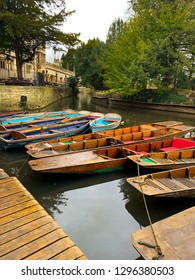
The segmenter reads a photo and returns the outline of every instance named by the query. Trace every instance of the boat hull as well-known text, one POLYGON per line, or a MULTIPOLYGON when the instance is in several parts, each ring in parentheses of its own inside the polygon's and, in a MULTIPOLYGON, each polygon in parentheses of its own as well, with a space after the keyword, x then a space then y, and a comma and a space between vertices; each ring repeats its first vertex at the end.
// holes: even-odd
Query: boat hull
POLYGON ((64 126, 65 130, 60 132, 55 127, 53 132, 51 127, 49 131, 47 134, 41 133, 41 131, 38 135, 35 131, 33 135, 24 135, 18 131, 14 131, 10 132, 12 136, 13 135, 21 135, 21 137, 16 139, 11 139, 11 140, 0 137, 0 148, 6 150, 6 149, 15 148, 20 148, 25 146, 26 145, 32 144, 37 142, 46 141, 52 139, 71 136, 79 134, 84 133, 90 129, 90 125, 88 121, 83 121, 85 122, 78 122, 78 125, 76 125, 70 129, 67 128, 71 126, 71 123, 68 124, 68 126, 64 126), (56 129, 56 133, 55 130, 55 128, 56 129))
POLYGON ((164 171, 149 174, 140 176, 127 178, 127 182, 133 187, 143 194, 147 196, 158 197, 172 197, 177 198, 181 197, 194 198, 195 196, 195 166, 175 169, 174 170, 164 171))

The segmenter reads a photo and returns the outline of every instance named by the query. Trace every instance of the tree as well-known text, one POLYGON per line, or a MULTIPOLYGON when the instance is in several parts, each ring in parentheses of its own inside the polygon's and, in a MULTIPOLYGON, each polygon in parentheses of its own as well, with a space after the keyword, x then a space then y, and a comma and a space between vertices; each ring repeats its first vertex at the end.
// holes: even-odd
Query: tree
POLYGON ((194 15, 194 8, 193 1, 189 0, 138 0, 129 1, 131 8, 131 12, 130 17, 122 31, 117 37, 117 39, 110 44, 104 61, 105 79, 110 86, 121 87, 125 89, 130 88, 143 89, 150 84, 159 88, 165 88, 172 87, 176 89, 180 82, 181 77, 185 77, 189 86, 194 73, 194 43, 195 39, 194 30, 195 26, 194 15))
POLYGON ((22 79, 22 67, 25 62, 30 62, 34 59, 37 48, 44 48, 50 44, 56 44, 75 45, 78 41, 78 34, 72 33, 64 33, 59 28, 64 22, 66 18, 75 11, 66 12, 65 0, 1 0, 0 5, 0 46, 1 52, 9 55, 12 51, 15 53, 17 69, 17 74, 19 79, 22 79))
POLYGON ((63 67, 69 70, 74 71, 75 65, 75 56, 76 50, 74 48, 70 48, 66 54, 62 54, 61 61, 62 59, 62 67, 63 67))
POLYGON ((79 47, 73 51, 71 50, 65 55, 62 58, 64 65, 69 61, 70 61, 74 60, 75 64, 75 69, 76 75, 77 77, 81 77, 82 83, 83 85, 88 87, 89 86, 93 87, 96 89, 103 89, 103 70, 102 65, 103 55, 105 47, 105 43, 96 38, 90 40, 89 39, 87 43, 81 43, 79 47))
POLYGON ((124 28, 125 24, 125 22, 120 18, 118 18, 114 20, 110 26, 107 34, 106 43, 113 42, 117 40, 118 34, 119 36, 122 32, 124 28))
POLYGON ((68 86, 72 88, 72 90, 73 94, 77 94, 79 91, 78 85, 78 81, 76 77, 72 76, 68 77, 68 86))

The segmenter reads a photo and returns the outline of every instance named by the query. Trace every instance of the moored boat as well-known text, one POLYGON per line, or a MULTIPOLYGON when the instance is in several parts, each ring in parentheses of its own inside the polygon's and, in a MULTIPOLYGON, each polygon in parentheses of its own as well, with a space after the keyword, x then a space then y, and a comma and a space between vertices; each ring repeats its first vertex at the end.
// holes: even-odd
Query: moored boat
POLYGON ((105 137, 97 138, 97 134, 91 134, 92 138, 88 139, 83 134, 83 138, 75 136, 72 137, 55 140, 50 140, 51 143, 47 142, 43 143, 37 143, 30 145, 26 146, 28 154, 35 158, 40 158, 44 157, 60 155, 73 152, 84 151, 89 150, 100 149, 104 147, 116 146, 120 146, 124 149, 128 150, 129 154, 146 154, 152 152, 167 150, 174 150, 191 148, 195 148, 195 136, 187 139, 183 138, 175 138, 173 139, 148 143, 124 144, 124 142, 110 137, 105 137))
MULTIPOLYGON (((122 135, 120 129, 115 130, 114 137, 107 137, 113 139, 112 142, 117 142, 117 146, 124 146, 124 148, 129 149, 129 154, 136 153, 136 151, 142 151, 142 154, 144 149, 148 152, 152 149, 163 148, 167 147, 171 145, 176 145, 177 140, 160 140, 166 135, 166 138, 172 138, 177 135, 183 136, 191 127, 185 126, 185 130, 180 130, 176 129, 163 127, 162 131, 160 127, 160 131, 154 126, 142 125, 140 126, 135 126, 124 128, 122 130, 122 135), (130 131, 130 127, 132 132, 133 133, 124 133, 130 131), (154 130, 156 130, 156 133, 154 137, 154 130), (120 131, 118 135, 118 130, 120 131), (165 135, 162 135, 163 132, 165 135), (155 141, 153 145, 153 141, 155 141)), ((62 154, 67 154, 65 153, 70 152, 77 147, 77 151, 94 149, 100 147, 101 149, 102 145, 99 146, 97 139, 102 138, 106 138, 107 136, 104 134, 94 133, 90 133, 82 136, 76 136, 73 138, 64 138, 52 140, 36 143, 29 145, 24 146, 28 149, 28 153, 35 157, 39 157, 62 154), (78 142, 78 141, 82 143, 76 144, 72 142, 78 142), (90 142, 91 139, 96 139, 96 140, 90 142), (47 152, 43 151, 47 149, 47 152)), ((182 145, 187 147, 194 145, 193 140, 191 144, 189 141, 181 139, 180 142, 184 143, 182 145)), ((177 143, 177 146, 181 144, 177 143)))
POLYGON ((64 155, 60 155, 53 157, 47 157, 39 159, 30 160, 29 164, 32 170, 45 173, 49 173, 82 174, 97 174, 109 172, 113 172, 127 168, 132 166, 127 157, 127 151, 119 147, 110 147, 108 148, 101 149, 91 151, 77 152, 69 154, 64 155))
POLYGON ((0 120, 2 125, 13 124, 28 122, 42 119, 47 118, 56 118, 65 117, 69 114, 71 114, 78 113, 73 110, 69 109, 68 110, 62 111, 37 113, 21 114, 16 114, 12 116, 12 118, 9 117, 2 120, 0 120))
POLYGON ((119 114, 113 113, 106 113, 104 117, 93 120, 90 124, 91 131, 94 132, 108 130, 117 128, 120 125, 122 118, 119 114))
POLYGON ((132 155, 128 156, 128 159, 135 164, 141 167, 155 169, 173 169, 182 167, 186 167, 190 166, 195 165, 195 149, 180 149, 182 150, 177 150, 166 152, 161 152, 151 153, 144 155, 132 155))
POLYGON ((147 124, 140 125, 129 127, 120 128, 112 130, 103 131, 101 132, 97 132, 97 134, 102 136, 103 137, 110 136, 108 137, 113 137, 117 139, 122 141, 127 144, 130 144, 136 141, 153 142, 158 140, 162 140, 171 139, 174 137, 182 137, 195 130, 195 127, 186 125, 180 122, 170 121, 166 121, 168 122, 163 122, 147 124))
POLYGON ((194 218, 195 212, 195 207, 190 207, 190 208, 175 214, 169 217, 154 223, 141 229, 140 229, 132 234, 132 241, 133 245, 143 258, 143 259, 150 260, 195 260, 195 254, 194 245, 195 239, 194 234, 195 222, 194 218))
POLYGON ((190 166, 192 167, 187 167, 158 172, 140 176, 132 177, 126 179, 129 185, 130 185, 136 189, 140 192, 147 196, 162 197, 187 197, 191 198, 195 197, 195 166, 190 166))
POLYGON ((33 130, 14 131, 14 130, 0 137, 0 148, 5 149, 23 147, 28 144, 37 142, 56 138, 66 136, 66 137, 83 133, 85 133, 89 130, 90 126, 90 121, 88 120, 80 120, 82 121, 77 121, 69 122, 64 124, 60 124, 43 127, 36 128, 33 130))
MULTIPOLYGON (((46 143, 44 144, 43 142, 42 148, 37 148, 27 150, 27 152, 31 157, 36 158, 42 158, 52 156, 56 156, 64 154, 76 153, 80 151, 93 150, 112 147, 114 146, 118 146, 123 143, 122 142, 113 138, 105 137, 101 137, 103 138, 94 138, 89 140, 79 141, 68 141, 69 138, 63 142, 61 141, 57 143, 55 144, 57 145, 51 145, 46 143)), ((41 147, 41 145, 38 146, 41 147)))
POLYGON ((20 115, 24 115, 27 113, 23 111, 19 111, 17 112, 6 112, 8 113, 4 112, 6 113, 1 113, 0 116, 0 123, 3 119, 4 120, 8 118, 12 118, 20 115))
MULTIPOLYGON (((17 130, 22 131, 28 129, 32 131, 33 130, 37 127, 38 128, 42 126, 46 126, 56 124, 62 124, 70 121, 83 120, 87 119, 88 118, 90 120, 95 118, 97 116, 91 116, 91 113, 86 111, 85 113, 77 112, 67 113, 65 114, 61 117, 58 116, 54 117, 46 117, 30 121, 25 122, 25 121, 18 122, 6 124, 5 125, 1 124, 0 125, 0 134, 4 134, 7 133, 12 130, 17 130)), ((25 119, 26 118, 22 119, 25 120, 25 119)))
POLYGON ((134 144, 124 145, 124 148, 128 149, 132 154, 138 154, 143 155, 141 154, 146 154, 154 152, 164 152, 178 150, 184 149, 195 148, 195 137, 191 137, 181 138, 173 137, 175 138, 164 140, 157 140, 153 142, 145 142, 139 143, 139 142, 134 144))

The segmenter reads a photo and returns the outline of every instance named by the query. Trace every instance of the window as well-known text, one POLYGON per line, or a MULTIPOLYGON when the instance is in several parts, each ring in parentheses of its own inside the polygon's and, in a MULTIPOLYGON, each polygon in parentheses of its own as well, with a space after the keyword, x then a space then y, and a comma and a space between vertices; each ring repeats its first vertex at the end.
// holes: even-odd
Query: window
POLYGON ((26 71, 29 75, 31 72, 31 65, 26 65, 26 71))
POLYGON ((1 69, 5 69, 5 61, 4 60, 0 60, 0 67, 1 69))

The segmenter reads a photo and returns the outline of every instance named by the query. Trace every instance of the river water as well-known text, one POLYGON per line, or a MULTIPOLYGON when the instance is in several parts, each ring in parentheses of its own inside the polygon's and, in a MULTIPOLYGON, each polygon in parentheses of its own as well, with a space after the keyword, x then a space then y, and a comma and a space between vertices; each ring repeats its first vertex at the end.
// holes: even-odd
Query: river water
MULTIPOLYGON (((149 224, 144 204, 142 195, 129 186, 126 182, 126 178, 133 176, 137 176, 137 170, 120 171, 115 173, 96 175, 61 175, 39 174, 32 171, 28 165, 28 158, 25 150, 20 150, 0 151, 0 168, 2 168, 11 176, 16 176, 45 209, 57 222, 69 236, 84 253, 88 259, 95 260, 133 260, 141 258, 139 254, 132 245, 131 238, 132 233, 149 224)), ((69 97, 45 109, 45 111, 50 111, 67 109, 84 110, 103 112, 115 112, 121 114, 124 122, 124 126, 129 126, 160 121, 173 120, 181 121, 189 125, 195 125, 195 115, 158 111, 153 111, 134 108, 124 108, 110 107, 107 105, 97 105, 91 102, 91 95, 82 92, 76 97, 69 97)), ((186 209, 194 205, 194 199, 183 199, 147 198, 147 204, 151 219, 153 223, 167 217, 186 209)))

